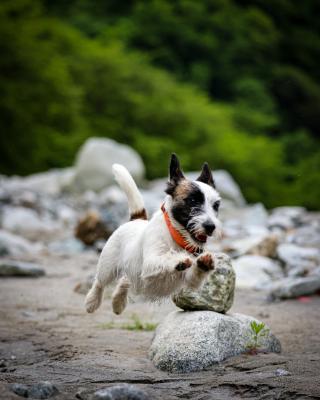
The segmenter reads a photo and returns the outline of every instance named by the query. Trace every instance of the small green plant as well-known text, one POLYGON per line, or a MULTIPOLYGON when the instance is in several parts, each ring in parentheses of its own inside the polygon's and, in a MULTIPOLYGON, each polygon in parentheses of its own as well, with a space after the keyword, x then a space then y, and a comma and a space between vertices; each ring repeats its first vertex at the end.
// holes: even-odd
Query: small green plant
POLYGON ((97 325, 98 328, 103 329, 114 329, 116 327, 113 321, 109 321, 111 322, 104 323, 97 325))
POLYGON ((157 323, 146 322, 142 322, 139 317, 138 315, 134 314, 131 316, 132 322, 130 323, 119 325, 117 325, 112 321, 106 323, 100 324, 97 327, 101 329, 120 329, 134 331, 153 331, 157 327, 157 323))
POLYGON ((123 329, 135 331, 152 331, 156 329, 157 324, 148 322, 144 323, 140 320, 139 316, 135 314, 133 314, 131 318, 132 319, 132 323, 129 324, 125 324, 120 327, 123 329))
POLYGON ((269 329, 265 327, 265 325, 263 322, 259 323, 255 321, 250 322, 250 327, 251 331, 250 332, 251 336, 249 341, 246 346, 247 350, 252 354, 257 354, 262 344, 261 342, 263 338, 269 334, 269 329))

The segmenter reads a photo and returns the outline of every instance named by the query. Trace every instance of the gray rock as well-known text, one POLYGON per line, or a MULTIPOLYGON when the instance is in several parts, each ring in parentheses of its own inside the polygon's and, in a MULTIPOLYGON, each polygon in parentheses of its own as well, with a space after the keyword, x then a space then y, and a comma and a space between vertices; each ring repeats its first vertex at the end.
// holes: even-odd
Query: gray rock
POLYGON ((254 229, 261 228, 264 230, 259 232, 263 233, 267 233, 266 226, 267 228, 268 215, 267 211, 261 203, 256 204, 252 205, 241 208, 222 208, 220 213, 220 217, 224 223, 223 222, 223 226, 229 226, 250 234, 250 227, 254 227, 254 229))
POLYGON ((49 243, 48 248, 48 249, 51 253, 65 255, 76 254, 81 252, 84 251, 85 247, 83 243, 79 240, 75 238, 71 237, 63 240, 59 240, 49 243))
POLYGON ((240 288, 251 288, 261 290, 269 289, 273 281, 280 278, 284 276, 282 269, 277 262, 266 257, 254 255, 247 255, 239 258, 233 261, 233 265, 236 275, 236 286, 240 288))
POLYGON ((1 182, 3 187, 4 191, 11 194, 15 194, 20 193, 24 191, 33 191, 37 193, 42 193, 50 195, 59 195, 64 186, 68 185, 71 179, 74 174, 74 168, 66 168, 64 169, 55 169, 40 173, 30 175, 26 177, 19 177, 17 176, 8 178, 8 177, 3 178, 1 182))
POLYGON ((17 207, 7 206, 3 208, 2 219, 2 228, 11 232, 25 237, 31 240, 35 240, 51 237, 58 233, 62 227, 57 221, 53 221, 49 216, 40 216, 35 210, 27 208, 21 207, 17 207))
POLYGON ((280 207, 277 207, 272 210, 272 215, 281 215, 286 216, 294 220, 297 220, 301 218, 305 215, 306 211, 307 210, 303 207, 295 206, 284 206, 280 207))
POLYGON ((275 376, 288 376, 292 374, 288 371, 280 368, 278 369, 276 369, 275 374, 275 376))
POLYGON ((302 247, 292 244, 284 243, 278 246, 277 252, 279 259, 285 263, 287 270, 297 266, 303 267, 309 269, 313 268, 320 264, 320 249, 316 248, 308 247, 302 247))
POLYGON ((32 398, 37 399, 46 399, 54 396, 58 394, 59 392, 55 385, 48 381, 44 381, 37 384, 29 386, 22 384, 14 384, 10 387, 13 392, 18 395, 22 397, 32 398))
POLYGON ((305 277, 299 277, 301 278, 290 277, 284 278, 276 282, 271 289, 269 295, 270 299, 274 300, 279 299, 285 299, 294 298, 305 295, 310 295, 316 293, 320 288, 320 275, 315 274, 305 277))
POLYGON ((234 257, 238 257, 246 254, 257 255, 268 257, 273 257, 276 255, 276 251, 279 239, 277 235, 268 233, 266 234, 254 235, 243 238, 237 240, 233 240, 230 244, 226 244, 224 250, 229 253, 234 257))
POLYGON ((306 209, 302 207, 280 207, 273 209, 268 219, 268 227, 271 229, 279 228, 285 230, 289 230, 293 228, 298 224, 300 220, 306 213, 306 209))
POLYGON ((42 246, 38 243, 32 243, 26 239, 8 232, 0 229, 0 256, 21 256, 26 254, 37 253, 42 250, 42 246))
MULTIPOLYGON (((210 311, 196 311, 188 312, 178 311, 169 314, 165 320, 158 326, 150 350, 150 356, 157 368, 172 372, 185 372, 198 371, 209 367, 228 358, 248 351, 253 338, 253 333, 249 324, 253 321, 260 322, 251 317, 239 314, 229 315, 220 314, 210 311)), ((279 340, 266 328, 265 335, 260 338, 259 343, 259 349, 268 352, 281 352, 281 346, 279 340)))
POLYGON ((15 383, 11 385, 10 388, 13 392, 19 396, 27 398, 29 393, 28 386, 23 384, 15 383))
POLYGON ((316 226, 308 225, 296 229, 295 231, 287 235, 287 239, 285 240, 289 243, 293 243, 299 246, 314 247, 320 248, 320 226, 316 226))
POLYGON ((144 175, 144 166, 141 158, 138 153, 128 146, 116 142, 110 139, 104 138, 90 138, 84 143, 79 152, 76 159, 76 170, 73 185, 74 189, 79 191, 86 190, 91 190, 98 191, 110 185, 114 184, 114 180, 111 167, 113 163, 119 163, 125 165, 129 171, 138 182, 141 181, 144 175))
POLYGON ((172 299, 177 306, 185 310, 209 310, 224 313, 230 309, 233 303, 235 284, 235 273, 232 267, 230 258, 226 255, 218 252, 215 256, 215 270, 210 273, 203 286, 197 292, 190 289, 182 289, 178 294, 174 295, 172 299))
POLYGON ((150 397, 144 392, 138 388, 132 385, 124 384, 119 385, 97 390, 91 398, 91 400, 150 400, 150 397))
POLYGON ((0 277, 8 277, 12 276, 27 277, 37 277, 45 275, 45 271, 36 264, 18 261, 0 259, 0 277))

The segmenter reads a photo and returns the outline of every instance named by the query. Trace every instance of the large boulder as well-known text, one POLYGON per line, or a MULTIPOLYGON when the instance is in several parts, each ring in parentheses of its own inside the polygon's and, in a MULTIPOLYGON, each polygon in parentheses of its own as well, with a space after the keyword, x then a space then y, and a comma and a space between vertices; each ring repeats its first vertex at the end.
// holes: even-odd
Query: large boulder
POLYGON ((208 276, 202 287, 196 291, 189 289, 183 289, 177 294, 172 297, 175 304, 179 307, 185 310, 209 310, 224 313, 230 309, 233 303, 235 284, 235 273, 232 267, 231 260, 226 254, 219 253, 215 255, 215 269, 208 276))
POLYGON ((90 138, 84 143, 76 157, 75 175, 72 187, 78 191, 89 190, 99 191, 104 188, 114 183, 114 180, 111 167, 113 163, 118 163, 122 164, 127 168, 137 182, 142 180, 144 176, 144 166, 141 158, 138 153, 128 146, 118 143, 113 140, 105 138, 90 138))
MULTIPOLYGON (((230 357, 252 350, 252 344, 254 333, 252 329, 251 324, 254 320, 258 325, 260 322, 249 316, 238 314, 230 315, 226 315, 209 311, 196 311, 188 312, 179 311, 170 313, 162 323, 157 328, 150 350, 150 356, 157 368, 172 372, 185 372, 198 371, 209 367, 230 357)), ((279 341, 270 331, 267 327, 264 327, 256 343, 256 350, 262 350, 268 352, 281 352, 281 346, 279 341)))
POLYGON ((236 275, 236 287, 248 289, 249 288, 261 290, 270 288, 273 282, 274 281, 284 276, 281 266, 275 261, 269 258, 261 256, 255 255, 245 255, 233 261, 233 265, 236 275))

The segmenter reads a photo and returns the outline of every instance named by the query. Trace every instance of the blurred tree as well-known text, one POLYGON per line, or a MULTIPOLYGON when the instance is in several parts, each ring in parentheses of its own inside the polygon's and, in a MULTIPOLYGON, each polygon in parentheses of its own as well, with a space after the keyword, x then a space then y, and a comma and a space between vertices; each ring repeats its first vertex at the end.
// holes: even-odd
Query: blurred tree
POLYGON ((204 160, 209 161, 213 168, 226 168, 236 177, 249 201, 262 201, 268 206, 300 203, 312 208, 319 208, 319 192, 316 186, 320 154, 317 141, 310 136, 308 128, 314 130, 317 125, 318 89, 316 72, 287 64, 277 64, 281 34, 277 19, 257 2, 254 7, 229 0, 194 2, 182 0, 172 3, 166 0, 134 1, 123 4, 113 1, 72 0, 67 4, 45 0, 5 0, 0 3, 0 90, 0 114, 2 129, 0 139, 0 172, 25 174, 49 168, 70 165, 79 145, 90 135, 107 136, 130 145, 139 151, 145 161, 149 178, 166 175, 167 157, 172 151, 178 152, 186 169, 198 169, 204 160), (175 73, 170 74, 150 65, 150 59, 175 73), (203 92, 203 88, 220 101, 213 101, 203 92), (128 46, 139 47, 140 52, 130 50, 128 46), (290 75, 290 90, 286 89, 287 79, 290 75), (180 81, 190 80, 195 86, 180 81), (290 110, 296 114, 290 118, 290 110))

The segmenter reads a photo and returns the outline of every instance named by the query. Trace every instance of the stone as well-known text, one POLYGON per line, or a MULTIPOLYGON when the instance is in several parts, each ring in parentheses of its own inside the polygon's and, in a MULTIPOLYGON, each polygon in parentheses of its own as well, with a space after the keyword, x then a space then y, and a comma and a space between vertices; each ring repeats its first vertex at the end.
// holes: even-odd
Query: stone
POLYGON ((223 248, 226 252, 230 253, 234 257, 238 257, 247 254, 264 256, 265 257, 275 257, 278 243, 279 240, 277 234, 262 234, 258 235, 249 236, 236 240, 234 240, 228 245, 223 248))
POLYGON ((75 236, 82 241, 85 245, 93 245, 96 240, 103 239, 107 239, 112 233, 103 221, 100 215, 97 211, 91 210, 90 209, 78 223, 75 229, 75 236))
POLYGON ((255 204, 240 208, 223 208, 223 200, 222 205, 221 212, 219 212, 220 217, 223 222, 223 226, 233 227, 246 233, 250 234, 250 229, 255 229, 256 231, 259 227, 260 233, 267 233, 268 213, 264 206, 260 203, 255 204))
POLYGON ((1 182, 5 192, 13 194, 21 193, 23 191, 30 191, 38 193, 43 193, 49 195, 55 196, 60 194, 63 187, 68 185, 74 174, 74 168, 65 168, 63 169, 55 169, 44 172, 33 174, 25 177, 21 177, 15 176, 10 178, 6 177, 1 182))
POLYGON ((73 237, 69 237, 64 239, 51 242, 48 244, 48 248, 49 252, 56 254, 66 255, 70 255, 79 253, 84 251, 85 247, 82 241, 73 237))
POLYGON ((23 384, 15 383, 10 386, 11 391, 12 391, 19 396, 27 398, 29 393, 28 388, 28 386, 23 384))
POLYGON ((300 220, 306 213, 306 209, 302 207, 291 207, 278 207, 273 209, 268 219, 268 227, 271 229, 279 228, 285 230, 289 230, 297 226, 300 220))
POLYGON ((235 284, 235 273, 232 266, 230 258, 226 255, 218 252, 215 256, 215 268, 213 272, 209 273, 208 277, 202 287, 196 291, 189 289, 183 289, 177 294, 172 297, 175 305, 185 310, 209 310, 224 313, 230 309, 233 303, 235 284))
MULTIPOLYGON (((251 348, 251 344, 253 337, 253 333, 250 325, 252 321, 260 322, 252 317, 240 314, 226 315, 210 311, 177 311, 169 314, 156 330, 151 346, 149 355, 156 367, 162 370, 173 372, 189 372, 202 370, 231 357, 247 352, 251 348)), ((265 326, 265 334, 259 338, 258 346, 258 350, 269 352, 281 352, 281 346, 279 340, 265 326)))
POLYGON ((320 274, 314 274, 309 276, 296 278, 297 277, 287 277, 280 280, 275 283, 271 289, 269 293, 269 297, 271 300, 284 299, 294 298, 306 295, 312 295, 320 290, 320 274))
POLYGON ((318 226, 307 225, 296 229, 291 233, 287 235, 287 237, 286 241, 289 243, 295 244, 299 246, 311 247, 315 247, 320 248, 320 225, 318 226))
POLYGON ((306 210, 304 207, 296 206, 280 206, 282 207, 277 207, 272 210, 272 215, 283 215, 288 217, 294 220, 298 220, 303 217, 306 212, 306 210))
POLYGON ((119 385, 106 388, 100 389, 94 393, 90 400, 150 400, 150 397, 144 392, 140 389, 132 385, 126 384, 119 385))
POLYGON ((236 275, 236 287, 243 288, 251 288, 259 290, 264 290, 269 288, 274 280, 281 278, 284 276, 281 266, 277 262, 266 257, 254 255, 245 255, 233 261, 233 265, 236 275))
POLYGON ((33 243, 24 238, 21 237, 0 229, 0 256, 21 256, 27 254, 33 254, 37 253, 42 250, 42 246, 38 243, 33 243))
POLYGON ((289 371, 279 368, 277 370, 276 368, 275 375, 276 376, 288 376, 292 374, 289 371))
POLYGON ((11 390, 16 394, 22 397, 37 399, 47 399, 54 396, 58 394, 59 392, 55 385, 48 381, 44 381, 33 385, 27 385, 15 383, 10 386, 11 390))
POLYGON ((294 244, 284 243, 278 246, 277 250, 278 258, 286 264, 286 269, 288 270, 292 268, 297 266, 306 268, 311 269, 316 266, 320 264, 320 249, 311 247, 302 247, 294 244))
POLYGON ((58 233, 62 228, 60 224, 47 216, 41 216, 33 209, 21 207, 4 206, 2 214, 2 228, 31 240, 35 240, 52 237, 58 233))
POLYGON ((112 163, 118 163, 123 164, 129 171, 138 183, 143 179, 145 170, 142 160, 138 153, 128 146, 118 143, 113 140, 106 138, 89 138, 83 145, 79 151, 76 158, 75 173, 73 184, 73 188, 78 191, 89 190, 99 191, 115 183, 112 171, 112 163))
POLYGON ((8 277, 12 276, 27 277, 37 277, 45 275, 45 271, 36 264, 18 261, 9 260, 1 259, 0 262, 0 277, 8 277))

